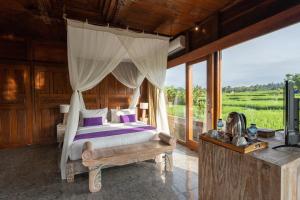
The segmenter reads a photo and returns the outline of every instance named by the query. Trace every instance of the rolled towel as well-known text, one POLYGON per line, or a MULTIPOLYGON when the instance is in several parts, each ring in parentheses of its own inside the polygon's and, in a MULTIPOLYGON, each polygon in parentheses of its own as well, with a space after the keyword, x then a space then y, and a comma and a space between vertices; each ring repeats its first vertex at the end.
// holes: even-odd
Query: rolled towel
POLYGON ((165 133, 159 133, 159 136, 160 140, 167 144, 174 146, 176 146, 176 138, 165 133))

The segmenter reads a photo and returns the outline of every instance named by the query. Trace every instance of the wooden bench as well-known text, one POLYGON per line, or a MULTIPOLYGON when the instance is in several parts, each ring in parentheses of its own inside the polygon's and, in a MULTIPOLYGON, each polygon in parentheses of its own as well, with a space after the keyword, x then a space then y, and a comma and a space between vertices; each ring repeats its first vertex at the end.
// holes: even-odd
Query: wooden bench
POLYGON ((120 146, 107 148, 97 149, 93 149, 91 141, 84 144, 82 156, 82 164, 89 168, 89 188, 90 192, 96 192, 100 191, 102 185, 101 182, 101 168, 109 165, 118 166, 153 159, 160 165, 162 164, 161 159, 161 154, 165 153, 165 169, 168 171, 172 171, 173 165, 173 160, 172 153, 176 145, 176 139, 170 136, 160 132, 159 137, 160 140, 155 140, 143 143, 127 145, 120 146))

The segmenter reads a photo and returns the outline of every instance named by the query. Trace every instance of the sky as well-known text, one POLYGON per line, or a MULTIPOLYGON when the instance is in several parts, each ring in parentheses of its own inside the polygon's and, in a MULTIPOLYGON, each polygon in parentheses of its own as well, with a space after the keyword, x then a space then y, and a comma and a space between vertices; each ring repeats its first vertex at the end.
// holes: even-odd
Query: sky
MULTIPOLYGON (((239 86, 248 86, 258 84, 277 83, 282 82, 285 77, 285 74, 289 73, 293 74, 296 73, 300 73, 300 23, 293 25, 285 28, 245 42, 223 50, 222 53, 222 86, 230 86, 234 87, 239 86)), ((167 70, 166 86, 185 87, 185 72, 184 65, 176 67, 167 70)), ((205 86, 206 82, 206 74, 205 63, 200 63, 193 67, 193 84, 196 85, 205 86)))

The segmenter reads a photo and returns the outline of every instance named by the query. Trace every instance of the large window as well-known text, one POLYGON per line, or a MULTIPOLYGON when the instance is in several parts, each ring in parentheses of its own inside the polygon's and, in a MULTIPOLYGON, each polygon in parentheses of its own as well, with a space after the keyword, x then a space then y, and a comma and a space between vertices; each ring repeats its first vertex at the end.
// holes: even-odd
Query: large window
POLYGON ((294 79, 299 90, 300 88, 300 36, 300 23, 296 25, 286 28, 227 49, 222 52, 222 85, 223 83, 222 115, 223 119, 227 118, 228 113, 234 111, 241 112, 246 115, 248 124, 255 123, 260 127, 275 129, 283 129, 283 83, 285 79, 294 79))
POLYGON ((168 119, 169 123, 170 131, 172 135, 176 136, 176 138, 182 141, 186 141, 186 102, 185 69, 185 64, 181 64, 183 65, 176 66, 172 68, 167 70, 166 78, 165 91, 167 98, 168 119))

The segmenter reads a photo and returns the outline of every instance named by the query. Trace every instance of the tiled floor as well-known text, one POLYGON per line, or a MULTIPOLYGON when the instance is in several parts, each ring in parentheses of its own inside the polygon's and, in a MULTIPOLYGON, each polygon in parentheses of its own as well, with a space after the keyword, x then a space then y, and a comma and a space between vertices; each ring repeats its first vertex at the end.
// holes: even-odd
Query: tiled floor
POLYGON ((100 192, 92 194, 88 192, 88 178, 87 174, 75 176, 75 183, 69 184, 61 180, 58 168, 58 151, 56 146, 38 146, 7 150, 0 150, 0 199, 7 199, 11 200, 18 199, 86 199, 90 200, 94 199, 101 200, 145 200, 160 199, 165 200, 188 199, 198 199, 198 159, 195 153, 188 150, 184 147, 178 145, 174 155, 174 172, 161 172, 155 167, 154 163, 149 162, 145 162, 119 167, 103 169, 102 174, 102 181, 103 185, 100 192))

